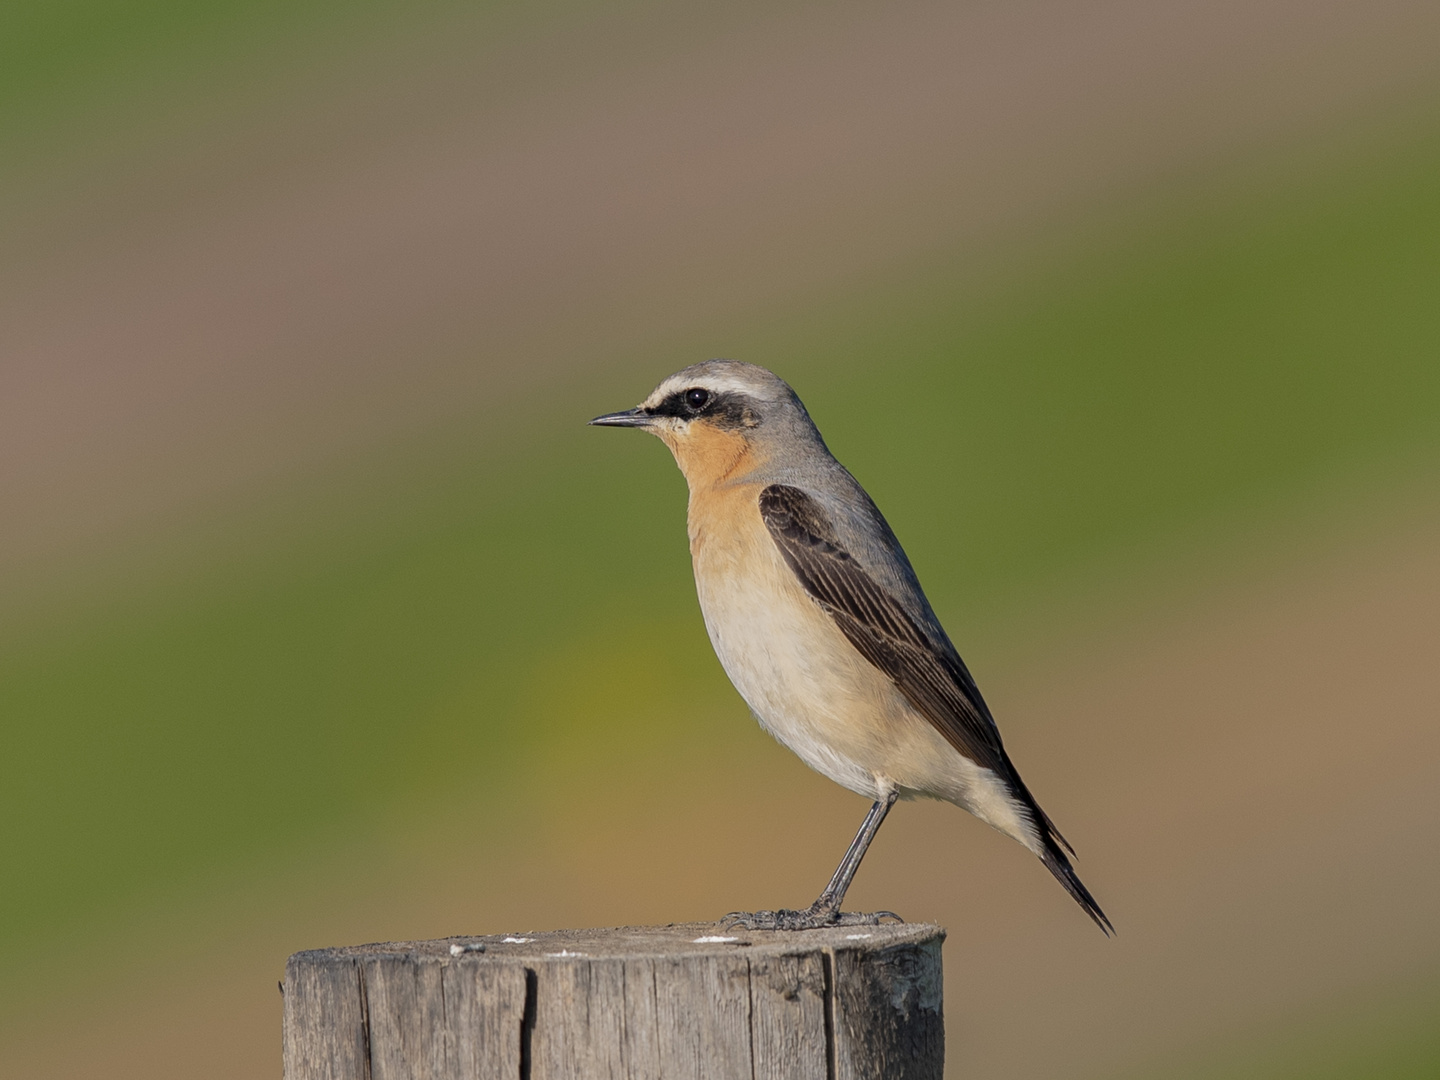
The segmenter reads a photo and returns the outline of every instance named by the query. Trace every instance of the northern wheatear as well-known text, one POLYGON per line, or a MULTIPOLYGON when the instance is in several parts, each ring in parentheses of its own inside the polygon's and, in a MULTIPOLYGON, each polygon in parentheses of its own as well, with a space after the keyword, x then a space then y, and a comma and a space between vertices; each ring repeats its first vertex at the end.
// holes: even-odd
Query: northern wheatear
POLYGON ((923 796, 949 800, 1030 849, 1107 935, 1112 925, 1069 864, 1070 847, 1023 783, 1003 746, 997 727, 971 675, 933 612, 903 549, 869 495, 829 451, 801 401, 785 381, 757 365, 713 359, 687 368, 664 380, 639 407, 594 418, 594 425, 642 428, 667 444, 689 484, 688 529, 698 595, 707 631, 726 672, 762 726, 815 770, 875 802, 827 887, 809 909, 737 913, 730 918, 750 928, 796 929, 878 921, 880 916, 840 912, 841 903, 868 847, 895 800, 923 796))

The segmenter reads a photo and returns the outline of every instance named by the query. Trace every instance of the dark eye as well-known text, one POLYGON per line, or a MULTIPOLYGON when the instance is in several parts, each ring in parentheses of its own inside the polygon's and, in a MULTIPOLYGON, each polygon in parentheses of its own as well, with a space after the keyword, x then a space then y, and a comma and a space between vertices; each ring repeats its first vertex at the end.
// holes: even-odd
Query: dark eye
POLYGON ((702 388, 692 388, 685 392, 684 399, 687 407, 693 411, 698 412, 703 409, 710 399, 710 392, 702 388))

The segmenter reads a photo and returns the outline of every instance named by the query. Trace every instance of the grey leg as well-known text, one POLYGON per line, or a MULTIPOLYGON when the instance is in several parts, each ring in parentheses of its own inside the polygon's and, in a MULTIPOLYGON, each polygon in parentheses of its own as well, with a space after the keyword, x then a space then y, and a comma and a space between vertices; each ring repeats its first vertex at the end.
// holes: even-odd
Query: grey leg
POLYGON ((903 921, 892 912, 884 911, 872 913, 844 913, 840 911, 841 904, 868 848, 898 796, 894 791, 874 803, 828 885, 810 908, 803 911, 783 909, 775 911, 734 912, 726 916, 724 921, 750 929, 797 930, 842 925, 876 925, 885 917, 903 921))
POLYGON ((837 912, 869 846, 898 796, 894 791, 887 796, 875 802, 863 821, 861 826, 830 882, 815 903, 814 908, 828 908, 837 912))

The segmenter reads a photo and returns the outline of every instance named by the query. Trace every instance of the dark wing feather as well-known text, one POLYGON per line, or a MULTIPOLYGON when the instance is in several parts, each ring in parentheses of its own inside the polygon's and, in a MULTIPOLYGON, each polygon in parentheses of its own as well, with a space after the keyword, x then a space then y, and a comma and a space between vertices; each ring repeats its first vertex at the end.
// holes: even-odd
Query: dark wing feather
POLYGON ((1006 779, 1011 771, 996 726, 970 674, 958 657, 936 647, 895 599, 872 578, 840 544, 829 521, 814 499, 798 488, 773 484, 760 494, 761 516, 787 563, 809 594, 823 606, 857 650, 894 681, 903 694, 962 754, 1006 779))
POLYGON ((903 695, 960 753, 998 776, 1030 813, 1046 849, 1041 860, 1093 919, 1109 933, 1111 924, 1075 874, 1061 848, 1073 851, 1035 801, 1007 756, 996 725, 970 673, 952 647, 932 641, 898 601, 869 574, 840 543, 827 516, 815 500, 799 488, 773 484, 762 491, 758 500, 762 519, 791 570, 861 655, 890 678, 903 695))

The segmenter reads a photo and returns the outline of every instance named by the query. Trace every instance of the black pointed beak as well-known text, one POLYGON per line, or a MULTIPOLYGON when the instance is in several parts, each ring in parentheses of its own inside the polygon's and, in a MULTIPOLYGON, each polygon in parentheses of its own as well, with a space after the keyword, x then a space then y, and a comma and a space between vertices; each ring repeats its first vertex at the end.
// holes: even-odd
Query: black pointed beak
POLYGON ((602 415, 591 420, 587 423, 592 426, 634 427, 639 428, 648 427, 651 423, 651 416, 639 407, 628 410, 602 415))

